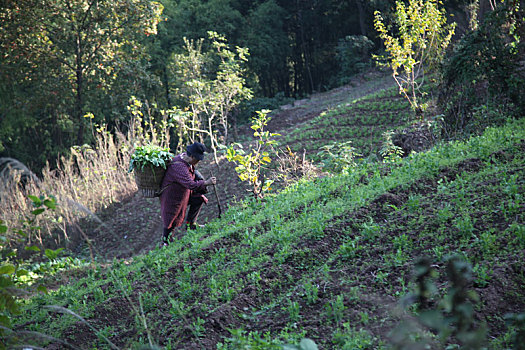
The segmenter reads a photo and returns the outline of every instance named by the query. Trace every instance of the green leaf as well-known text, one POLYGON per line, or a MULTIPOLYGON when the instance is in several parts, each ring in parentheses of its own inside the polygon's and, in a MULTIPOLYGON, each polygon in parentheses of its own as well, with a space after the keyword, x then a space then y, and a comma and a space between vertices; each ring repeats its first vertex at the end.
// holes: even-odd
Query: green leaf
POLYGON ((18 277, 25 276, 26 276, 30 273, 26 270, 24 269, 20 269, 16 272, 16 276, 18 277))
POLYGON ((39 247, 35 246, 27 246, 26 245, 25 250, 37 252, 39 252, 42 250, 39 247))
POLYGON ((11 278, 11 277, 2 276, 0 273, 0 289, 3 288, 10 287, 14 284, 11 278))
POLYGON ((11 324, 10 319, 8 316, 4 315, 0 315, 0 325, 7 328, 11 328, 11 324))
POLYGON ((46 249, 45 251, 45 255, 51 260, 55 260, 57 258, 60 253, 64 248, 60 248, 55 250, 50 249, 46 249))
POLYGON ((43 208, 38 208, 40 209, 36 209, 31 212, 32 214, 36 216, 44 212, 46 210, 43 208))
POLYGON ((56 207, 56 202, 52 199, 46 199, 45 201, 44 199, 44 204, 47 208, 51 209, 55 209, 56 207))
POLYGON ((441 329, 444 323, 443 317, 439 311, 432 310, 430 311, 424 311, 420 313, 419 318, 422 324, 423 324, 433 329, 441 329))
POLYGON ((16 269, 15 270, 15 266, 11 264, 7 264, 0 267, 0 274, 5 274, 9 275, 14 273, 16 269))
POLYGON ((5 308, 12 314, 20 314, 20 310, 19 306, 16 302, 16 300, 14 296, 7 294, 9 295, 3 295, 5 296, 4 301, 5 308))
POLYGON ((33 204, 36 206, 40 206, 41 204, 41 200, 37 197, 33 195, 28 195, 28 198, 32 200, 33 204))

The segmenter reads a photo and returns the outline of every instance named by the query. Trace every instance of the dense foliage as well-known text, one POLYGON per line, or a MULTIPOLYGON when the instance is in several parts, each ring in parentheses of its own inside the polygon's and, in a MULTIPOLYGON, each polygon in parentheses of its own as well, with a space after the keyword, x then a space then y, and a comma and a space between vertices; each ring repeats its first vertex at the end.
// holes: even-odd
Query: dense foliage
POLYGON ((163 148, 159 146, 151 144, 136 147, 134 153, 132 154, 129 169, 130 172, 135 169, 140 169, 141 171, 145 167, 161 167, 165 169, 174 156, 169 150, 169 148, 163 148))
POLYGON ((525 70, 523 58, 525 53, 525 22, 524 17, 525 9, 519 7, 516 3, 510 2, 497 10, 490 13, 477 29, 467 34, 458 42, 453 53, 447 58, 443 70, 443 82, 441 88, 440 103, 443 107, 447 131, 452 136, 465 132, 474 134, 488 125, 504 122, 507 117, 523 116, 525 112, 525 101, 522 96, 525 89, 525 70))
POLYGON ((83 117, 89 111, 96 116, 96 122, 116 124, 129 97, 133 92, 144 94, 154 83, 155 78, 146 72, 147 58, 144 42, 145 37, 156 33, 162 7, 159 3, 146 0, 121 1, 117 0, 31 1, 2 2, 0 9, 0 21, 2 28, 0 35, 0 46, 3 54, 0 60, 1 74, 0 85, 1 113, 0 150, 32 165, 37 164, 41 166, 49 159, 73 145, 82 145, 88 138, 87 122, 83 117), (40 149, 40 154, 35 153, 34 149, 40 149))
MULTIPOLYGON (((82 117, 87 113, 93 113, 93 122, 112 126, 129 121, 125 106, 131 96, 157 103, 159 108, 186 107, 184 101, 177 100, 168 70, 169 58, 184 51, 184 38, 191 40, 206 38, 208 31, 214 31, 227 38, 232 45, 249 49, 247 84, 260 97, 270 98, 280 93, 287 97, 303 95, 328 88, 335 82, 343 82, 368 60, 364 57, 354 64, 343 55, 369 51, 372 41, 364 38, 357 48, 342 47, 344 38, 353 35, 363 35, 374 39, 371 23, 372 7, 387 10, 388 1, 363 2, 315 1, 289 1, 185 0, 181 1, 163 0, 162 4, 147 0, 122 1, 118 0, 85 0, 40 2, 42 1, 3 2, 0 8, 1 33, 0 82, 0 155, 16 158, 38 171, 48 159, 52 162, 72 146, 93 141, 88 119, 82 117), (41 151, 38 155, 33 152, 36 147, 41 151)), ((262 100, 256 105, 258 110, 275 106, 262 100)))
POLYGON ((423 111, 419 101, 421 93, 421 87, 425 82, 425 75, 429 73, 439 65, 454 33, 456 23, 447 25, 447 18, 444 10, 439 8, 437 1, 431 0, 424 1, 420 0, 410 0, 407 6, 401 1, 396 2, 395 20, 397 36, 391 36, 379 11, 375 13, 374 25, 385 45, 385 49, 388 54, 387 61, 393 72, 393 77, 398 85, 400 91, 410 103, 411 107, 420 115, 423 111))

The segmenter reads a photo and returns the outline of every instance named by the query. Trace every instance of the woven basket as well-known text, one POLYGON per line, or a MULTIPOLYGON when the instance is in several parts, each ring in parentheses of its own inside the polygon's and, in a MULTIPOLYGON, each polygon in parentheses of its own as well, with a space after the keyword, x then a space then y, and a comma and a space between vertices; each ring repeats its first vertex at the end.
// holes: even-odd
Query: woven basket
POLYGON ((135 180, 138 188, 144 197, 148 198, 152 198, 158 196, 164 175, 166 171, 163 167, 147 166, 142 169, 135 169, 135 180))

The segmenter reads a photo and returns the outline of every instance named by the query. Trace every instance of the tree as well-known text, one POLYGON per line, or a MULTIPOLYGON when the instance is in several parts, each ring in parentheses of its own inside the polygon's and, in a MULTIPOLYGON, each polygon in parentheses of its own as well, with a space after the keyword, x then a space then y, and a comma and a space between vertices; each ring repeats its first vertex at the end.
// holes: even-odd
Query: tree
POLYGON ((231 51, 225 37, 210 31, 208 34, 211 42, 212 50, 203 53, 203 38, 196 41, 185 39, 186 50, 185 54, 174 55, 171 69, 174 75, 178 78, 177 82, 181 96, 186 100, 190 110, 192 119, 184 126, 191 131, 190 140, 194 141, 196 137, 202 138, 208 136, 214 153, 217 165, 218 163, 216 152, 219 141, 225 143, 228 138, 229 121, 233 109, 244 99, 251 99, 252 91, 245 86, 243 63, 247 61, 248 52, 246 48, 236 47, 235 51, 231 51))
POLYGON ((249 47, 251 56, 248 65, 252 72, 257 77, 255 87, 265 96, 273 96, 279 92, 285 92, 286 96, 290 94, 289 83, 289 68, 287 65, 287 58, 291 53, 289 41, 285 26, 286 12, 273 0, 269 0, 262 3, 251 11, 248 15, 246 29, 240 37, 244 47, 249 47))
POLYGON ((184 38, 195 40, 206 37, 209 30, 220 33, 229 38, 237 38, 239 34, 245 27, 245 21, 242 15, 235 7, 237 1, 225 0, 160 0, 164 7, 163 15, 164 20, 159 23, 157 35, 147 38, 151 42, 149 46, 149 52, 151 56, 152 70, 161 80, 164 88, 161 96, 156 96, 157 100, 165 104, 165 108, 171 108, 179 102, 171 95, 168 67, 171 54, 184 52, 185 48, 184 38))
POLYGON ((64 113, 71 116, 74 125, 78 128, 76 142, 80 144, 84 142, 85 124, 83 116, 88 110, 88 101, 93 97, 109 91, 122 72, 126 71, 132 78, 135 68, 133 62, 144 55, 138 40, 143 35, 155 34, 162 10, 160 3, 145 0, 23 0, 4 3, 0 10, 0 21, 3 30, 0 34, 0 44, 4 54, 1 61, 3 70, 17 83, 31 87, 35 82, 45 88, 39 95, 45 98, 52 96, 59 114, 64 113))
POLYGON ((388 63, 393 71, 393 76, 402 94, 406 97, 412 107, 419 115, 422 111, 418 101, 420 88, 424 82, 425 74, 435 69, 442 60, 445 51, 449 44, 455 28, 455 24, 448 25, 444 10, 438 9, 438 0, 409 0, 408 7, 401 1, 396 1, 396 10, 394 14, 394 19, 398 33, 397 37, 390 35, 380 12, 376 11, 374 25, 385 45, 388 56, 388 63))
POLYGON ((247 182, 252 187, 249 191, 253 193, 256 199, 260 199, 264 197, 264 193, 270 191, 273 180, 267 179, 265 180, 263 172, 271 162, 270 152, 274 152, 274 145, 276 144, 275 137, 281 135, 264 130, 271 118, 267 116, 269 110, 256 111, 257 116, 253 118, 251 127, 254 131, 253 135, 256 140, 255 147, 248 153, 243 150, 241 145, 237 143, 231 144, 227 150, 226 157, 228 161, 238 164, 235 169, 241 181, 247 182))
POLYGON ((525 101, 522 96, 525 89, 525 72, 523 68, 523 57, 525 57, 525 9, 519 7, 517 2, 509 2, 501 5, 495 10, 488 13, 475 29, 463 36, 456 44, 453 51, 444 62, 441 70, 442 78, 439 90, 440 94, 437 103, 440 107, 443 115, 445 130, 449 135, 477 133, 490 125, 505 122, 509 116, 520 117, 525 114, 525 101))

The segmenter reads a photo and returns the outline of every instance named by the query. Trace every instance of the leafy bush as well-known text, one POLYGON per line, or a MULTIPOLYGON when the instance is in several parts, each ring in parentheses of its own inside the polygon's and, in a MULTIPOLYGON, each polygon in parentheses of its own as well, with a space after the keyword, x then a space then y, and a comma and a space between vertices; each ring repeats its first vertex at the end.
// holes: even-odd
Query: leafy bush
POLYGON ((334 173, 339 173, 345 171, 350 168, 355 166, 355 157, 360 156, 352 145, 352 141, 347 141, 340 143, 334 143, 327 145, 323 146, 317 154, 321 159, 322 166, 324 170, 334 173))
MULTIPOLYGON (((22 282, 31 273, 22 266, 22 262, 16 248, 13 248, 7 235, 8 227, 4 221, 0 219, 0 257, 2 261, 0 265, 0 349, 6 349, 9 345, 13 345, 11 341, 16 341, 16 333, 11 330, 11 326, 12 317, 21 313, 18 298, 22 295, 21 291, 25 291, 29 287, 22 282)), ((38 230, 41 228, 35 224, 36 217, 48 210, 55 210, 56 203, 54 198, 50 198, 29 196, 34 208, 24 222, 27 231, 18 230, 19 241, 23 243, 26 251, 35 252, 40 252, 41 249, 31 244, 28 238, 30 236, 28 231, 38 230)), ((60 248, 56 250, 46 249, 45 254, 51 261, 57 258, 62 249, 60 248)), ((48 292, 44 286, 40 285, 35 289, 40 292, 48 292)))
POLYGON ((426 1, 418 0, 409 0, 408 6, 400 1, 396 1, 395 22, 399 34, 392 36, 379 11, 375 12, 374 25, 385 45, 388 56, 388 65, 393 71, 393 76, 403 96, 409 101, 411 106, 418 114, 422 112, 422 107, 419 102, 421 95, 420 89, 424 82, 425 74, 429 73, 441 63, 446 49, 450 42, 455 29, 455 24, 448 25, 444 10, 437 8, 441 4, 435 0, 426 1))
POLYGON ((469 33, 462 38, 456 46, 452 55, 446 60, 442 70, 443 78, 438 105, 444 106, 444 119, 447 132, 453 136, 458 133, 475 133, 490 125, 498 125, 505 121, 506 115, 515 116, 522 115, 525 110, 525 101, 522 97, 525 89, 525 76, 520 63, 523 44, 515 28, 519 24, 508 7, 503 7, 490 13, 478 29, 469 33))
POLYGON ((138 169, 142 170, 145 166, 158 167, 162 167, 165 169, 171 160, 174 156, 167 147, 164 148, 156 145, 149 144, 142 146, 135 147, 135 151, 131 157, 129 171, 130 172, 134 169, 138 169))
POLYGON ((389 130, 383 133, 384 140, 380 153, 383 159, 383 162, 388 163, 394 163, 398 161, 402 157, 404 152, 403 152, 402 148, 394 144, 392 139, 394 132, 389 130))
POLYGON ((280 135, 263 130, 271 118, 267 117, 269 110, 257 111, 257 117, 253 118, 251 127, 254 131, 253 135, 257 140, 256 147, 252 149, 249 153, 245 152, 240 144, 232 144, 227 150, 226 158, 229 162, 234 162, 238 165, 235 169, 240 179, 249 183, 252 187, 250 190, 256 198, 262 198, 265 192, 269 191, 273 181, 269 179, 264 179, 263 169, 271 162, 269 151, 273 151, 273 146, 277 143, 273 138, 280 135))
POLYGON ((444 346, 446 341, 453 337, 465 348, 472 349, 481 349, 486 339, 486 328, 484 324, 478 325, 474 316, 474 305, 479 301, 479 297, 475 291, 470 289, 473 281, 473 272, 470 264, 458 256, 448 256, 445 260, 447 276, 449 283, 447 294, 440 301, 437 308, 430 307, 432 297, 438 297, 438 289, 433 280, 438 275, 429 258, 421 258, 417 260, 415 266, 416 290, 404 299, 405 305, 415 304, 418 311, 416 318, 409 321, 401 322, 391 333, 392 341, 398 349, 406 349, 416 347, 427 348, 436 340, 425 337, 425 329, 429 329, 438 334, 438 338, 444 346))

